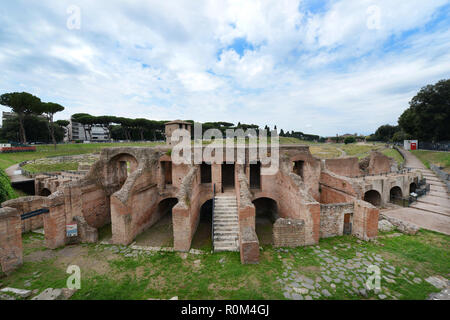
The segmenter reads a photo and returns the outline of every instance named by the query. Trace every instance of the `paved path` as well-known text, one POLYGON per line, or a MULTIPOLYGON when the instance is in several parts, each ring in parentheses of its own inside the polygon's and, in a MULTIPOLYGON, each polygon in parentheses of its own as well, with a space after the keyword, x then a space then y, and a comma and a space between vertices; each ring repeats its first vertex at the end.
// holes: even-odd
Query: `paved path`
POLYGON ((16 164, 6 169, 5 172, 9 177, 11 181, 12 185, 14 183, 18 183, 30 181, 32 181, 35 179, 27 177, 23 175, 22 174, 21 170, 18 164, 16 164))
POLYGON ((418 201, 410 206, 412 207, 396 209, 384 212, 386 215, 412 223, 420 227, 450 235, 450 197, 447 189, 444 183, 430 170, 425 168, 421 161, 408 151, 402 150, 402 152, 405 158, 405 166, 422 172, 424 177, 430 185, 430 192, 426 195, 419 198, 418 201))

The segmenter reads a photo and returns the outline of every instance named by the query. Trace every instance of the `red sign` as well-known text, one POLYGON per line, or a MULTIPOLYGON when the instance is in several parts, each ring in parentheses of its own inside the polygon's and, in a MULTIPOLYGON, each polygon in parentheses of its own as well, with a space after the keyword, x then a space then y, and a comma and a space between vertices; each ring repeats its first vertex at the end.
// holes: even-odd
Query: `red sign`
POLYGON ((417 148, 417 147, 416 143, 411 143, 410 148, 411 146, 411 150, 416 150, 417 148))

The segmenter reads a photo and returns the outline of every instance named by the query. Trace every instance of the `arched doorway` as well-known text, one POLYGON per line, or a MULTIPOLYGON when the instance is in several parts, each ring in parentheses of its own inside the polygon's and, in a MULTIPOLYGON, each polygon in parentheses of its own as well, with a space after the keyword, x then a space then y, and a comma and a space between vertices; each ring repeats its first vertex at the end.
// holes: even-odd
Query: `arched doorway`
POLYGON ((138 163, 135 157, 129 154, 124 153, 117 155, 112 158, 109 163, 109 173, 111 182, 118 185, 118 190, 120 190, 130 174, 136 170, 138 163))
POLYGON ((193 237, 191 247, 197 249, 208 248, 206 249, 210 250, 212 246, 212 238, 211 240, 212 232, 212 218, 213 200, 209 199, 203 203, 200 209, 199 216, 199 222, 197 228, 193 237))
POLYGON ((256 199, 252 202, 255 207, 255 230, 257 234, 260 244, 273 244, 273 225, 278 217, 278 209, 277 202, 270 198, 264 197, 256 199))
POLYGON ((413 181, 410 185, 409 189, 409 193, 411 193, 416 192, 417 188, 417 184, 414 182, 413 181))
POLYGON ((400 187, 396 186, 394 186, 390 191, 390 201, 393 202, 393 200, 400 199, 402 198, 402 191, 400 187))
POLYGON ((366 201, 377 207, 380 207, 381 205, 381 196, 379 192, 375 190, 368 190, 364 195, 364 201, 366 201))
POLYGON ((400 187, 396 186, 394 186, 390 191, 390 202, 396 204, 401 205, 403 204, 402 200, 403 201, 402 191, 400 187))
POLYGON ((152 218, 156 220, 151 226, 136 237, 136 244, 141 245, 157 247, 169 247, 173 246, 173 233, 172 210, 174 206, 178 203, 178 198, 167 198, 160 201, 157 206, 155 212, 153 212, 154 218, 152 218))
POLYGON ((40 194, 40 196, 44 196, 46 197, 50 195, 51 195, 51 191, 49 189, 45 188, 43 188, 40 192, 39 196, 40 194))

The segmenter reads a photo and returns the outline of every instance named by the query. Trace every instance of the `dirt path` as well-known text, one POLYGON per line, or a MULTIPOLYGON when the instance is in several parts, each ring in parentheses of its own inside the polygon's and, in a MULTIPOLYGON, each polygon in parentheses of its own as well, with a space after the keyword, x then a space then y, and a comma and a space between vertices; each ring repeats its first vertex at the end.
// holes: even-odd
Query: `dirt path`
POLYGON ((426 195, 419 198, 417 202, 413 203, 410 207, 391 210, 384 212, 384 214, 409 222, 426 229, 439 232, 450 235, 450 197, 447 191, 445 184, 435 175, 433 171, 426 169, 420 160, 408 151, 400 149, 405 159, 405 167, 420 171, 430 185, 430 192, 426 195))
POLYGON ((27 177, 23 175, 22 174, 19 164, 14 164, 16 165, 11 166, 6 169, 5 168, 5 173, 9 176, 11 183, 19 183, 29 181, 33 181, 34 179, 27 177))

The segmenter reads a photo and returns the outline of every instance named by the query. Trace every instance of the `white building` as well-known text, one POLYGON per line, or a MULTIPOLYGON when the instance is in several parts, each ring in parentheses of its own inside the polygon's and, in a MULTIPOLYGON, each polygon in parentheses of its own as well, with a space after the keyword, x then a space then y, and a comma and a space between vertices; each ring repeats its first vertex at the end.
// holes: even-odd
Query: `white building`
POLYGON ((69 120, 70 122, 65 133, 64 141, 78 141, 76 140, 85 141, 105 141, 109 139, 108 134, 108 129, 100 125, 93 125, 89 133, 88 129, 86 125, 86 136, 85 131, 82 124, 69 120))
POLYGON ((404 149, 407 150, 417 150, 418 148, 418 140, 404 140, 404 149))

